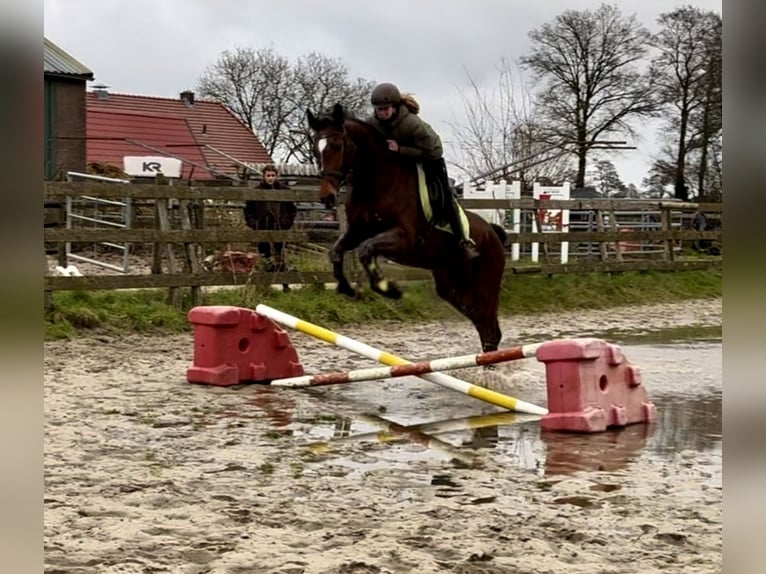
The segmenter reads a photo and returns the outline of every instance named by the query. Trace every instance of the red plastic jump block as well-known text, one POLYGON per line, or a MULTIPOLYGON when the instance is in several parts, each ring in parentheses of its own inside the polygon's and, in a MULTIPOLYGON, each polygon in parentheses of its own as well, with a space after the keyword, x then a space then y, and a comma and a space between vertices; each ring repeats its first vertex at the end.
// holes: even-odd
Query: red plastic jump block
POLYGON ((193 366, 187 370, 187 380, 191 383, 200 383, 222 386, 235 385, 242 382, 258 382, 303 375, 303 367, 287 333, 273 322, 249 309, 230 306, 200 306, 189 310, 188 319, 194 326, 194 353, 193 366))
POLYGON ((642 384, 640 369, 626 360, 619 346, 611 344, 599 339, 563 339, 543 343, 536 354, 538 360, 545 363, 549 414, 544 416, 541 422, 541 429, 589 433, 605 431, 609 427, 622 427, 634 423, 655 421, 656 411, 654 404, 650 402, 645 388, 642 384))

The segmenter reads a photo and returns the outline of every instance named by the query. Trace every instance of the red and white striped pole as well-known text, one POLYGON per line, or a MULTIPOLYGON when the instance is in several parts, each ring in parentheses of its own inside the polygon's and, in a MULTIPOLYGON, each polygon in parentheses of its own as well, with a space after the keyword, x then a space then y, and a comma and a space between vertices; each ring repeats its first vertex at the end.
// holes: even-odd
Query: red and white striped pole
MULTIPOLYGON (((398 366, 411 364, 411 362, 387 352, 298 318, 263 304, 258 304, 255 310, 258 314, 266 317, 280 324, 284 325, 387 365, 398 366)), ((418 376, 427 380, 483 401, 514 411, 544 415, 548 414, 548 409, 460 380, 440 372, 428 372, 418 376)), ((535 345, 534 350, 530 349, 531 357, 537 349, 535 345)))
POLYGON ((428 373, 487 365, 533 357, 541 344, 531 344, 471 355, 466 355, 384 367, 374 367, 341 372, 307 375, 273 380, 270 385, 285 387, 296 387, 319 386, 409 376, 418 376, 428 373))

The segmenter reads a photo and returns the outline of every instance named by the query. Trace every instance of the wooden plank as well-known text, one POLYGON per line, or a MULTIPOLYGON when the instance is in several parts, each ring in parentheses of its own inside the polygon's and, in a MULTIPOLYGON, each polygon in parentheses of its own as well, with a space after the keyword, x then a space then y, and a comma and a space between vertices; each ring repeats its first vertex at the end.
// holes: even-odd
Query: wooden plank
MULTIPOLYGON (((170 242, 179 243, 191 242, 200 243, 227 243, 231 242, 250 243, 254 241, 294 241, 299 242, 308 241, 313 236, 315 241, 317 232, 301 231, 259 231, 218 228, 212 228, 203 230, 194 229, 188 230, 124 229, 54 229, 44 230, 44 241, 57 242, 68 242, 114 241, 132 243, 170 242)), ((328 237, 337 237, 337 233, 331 232, 328 237)))
POLYGON ((263 190, 244 186, 238 187, 230 187, 186 186, 182 184, 170 186, 151 184, 134 184, 116 185, 112 183, 91 181, 93 182, 44 182, 44 199, 48 200, 69 197, 89 196, 102 198, 121 199, 128 197, 135 199, 213 199, 217 201, 242 201, 251 200, 319 202, 318 186, 310 187, 306 186, 282 190, 263 190))
POLYGON ((634 271, 677 271, 700 270, 722 270, 722 260, 700 259, 699 260, 671 261, 651 260, 595 262, 595 261, 564 265, 550 265, 542 266, 541 273, 548 274, 577 273, 600 273, 634 271))
MULTIPOLYGON (((127 197, 138 199, 172 198, 181 199, 213 199, 217 201, 236 201, 255 200, 319 202, 318 185, 301 185, 283 190, 261 190, 244 186, 215 186, 201 185, 189 186, 181 184, 170 186, 131 183, 123 185, 96 181, 68 182, 45 181, 44 186, 44 200, 49 201, 70 197, 89 195, 94 197, 120 199, 127 197)), ((463 199, 458 201, 467 209, 560 209, 581 210, 608 209, 633 211, 638 210, 659 211, 664 208, 680 211, 701 211, 707 213, 722 213, 722 203, 673 202, 657 200, 605 199, 571 200, 538 200, 526 197, 519 199, 463 199)))
POLYGON ((566 209, 577 211, 601 209, 607 211, 611 209, 619 211, 636 211, 645 210, 658 212, 664 208, 680 211, 722 212, 722 203, 713 203, 671 202, 656 200, 599 199, 579 200, 536 200, 532 198, 510 199, 476 199, 472 198, 459 200, 460 205, 467 209, 509 209, 518 208, 531 210, 544 209, 566 209))
POLYGON ((310 284, 335 282, 331 272, 290 272, 279 274, 269 273, 257 274, 239 274, 230 272, 202 273, 195 274, 187 273, 152 275, 106 275, 75 277, 61 277, 45 276, 44 281, 44 289, 53 290, 81 290, 165 288, 188 286, 192 284, 202 286, 219 286, 228 285, 232 286, 281 284, 283 282, 298 284, 310 284))
MULTIPOLYGON (((107 241, 149 243, 158 241, 182 243, 186 242, 207 243, 214 243, 266 241, 311 242, 334 241, 339 236, 336 230, 270 231, 258 231, 217 228, 201 230, 174 230, 166 231, 150 229, 64 229, 50 228, 44 230, 43 240, 47 242, 90 242, 107 241)), ((557 243, 562 241, 577 242, 591 242, 633 240, 659 241, 668 240, 722 239, 722 230, 710 231, 682 230, 674 229, 669 231, 657 230, 638 230, 623 232, 614 231, 606 232, 593 231, 575 232, 515 233, 507 232, 508 243, 519 242, 557 243)))
MULTIPOLYGON (((294 272, 239 274, 228 272, 204 273, 192 274, 188 273, 153 275, 108 275, 73 277, 63 277, 49 276, 44 277, 44 291, 67 290, 134 289, 180 287, 193 285, 208 286, 223 286, 264 285, 288 283, 293 284, 315 284, 336 283, 331 271, 313 272, 294 272)), ((722 266, 722 259, 708 258, 672 262, 658 261, 603 262, 599 261, 544 265, 513 265, 506 268, 505 275, 530 274, 551 274, 597 272, 616 272, 650 270, 671 271, 707 269, 720 270, 722 266)), ((391 264, 385 264, 385 272, 388 278, 400 281, 430 280, 430 273, 425 270, 395 266, 391 264)))

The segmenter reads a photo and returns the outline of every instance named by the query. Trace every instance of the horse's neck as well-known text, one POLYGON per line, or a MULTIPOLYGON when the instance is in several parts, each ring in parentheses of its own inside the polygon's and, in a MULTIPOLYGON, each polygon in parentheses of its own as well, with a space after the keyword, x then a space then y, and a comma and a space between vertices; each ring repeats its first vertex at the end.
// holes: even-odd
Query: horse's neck
POLYGON ((389 169, 394 162, 394 158, 388 151, 385 137, 372 124, 359 120, 347 120, 346 131, 354 145, 355 149, 354 165, 357 170, 378 172, 384 168, 389 169))
POLYGON ((373 125, 361 120, 349 120, 346 124, 346 131, 353 142, 357 150, 357 155, 361 154, 373 158, 385 158, 387 149, 385 140, 382 133, 377 130, 373 125))

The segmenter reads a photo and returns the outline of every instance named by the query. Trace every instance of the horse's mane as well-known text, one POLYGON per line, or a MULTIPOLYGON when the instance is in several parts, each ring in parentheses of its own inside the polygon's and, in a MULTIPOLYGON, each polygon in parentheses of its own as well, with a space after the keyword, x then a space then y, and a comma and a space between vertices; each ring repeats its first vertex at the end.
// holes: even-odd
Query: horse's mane
POLYGON ((349 114, 345 115, 345 121, 357 126, 369 133, 375 138, 380 145, 385 145, 386 139, 387 139, 385 135, 378 126, 364 118, 362 118, 349 114))

